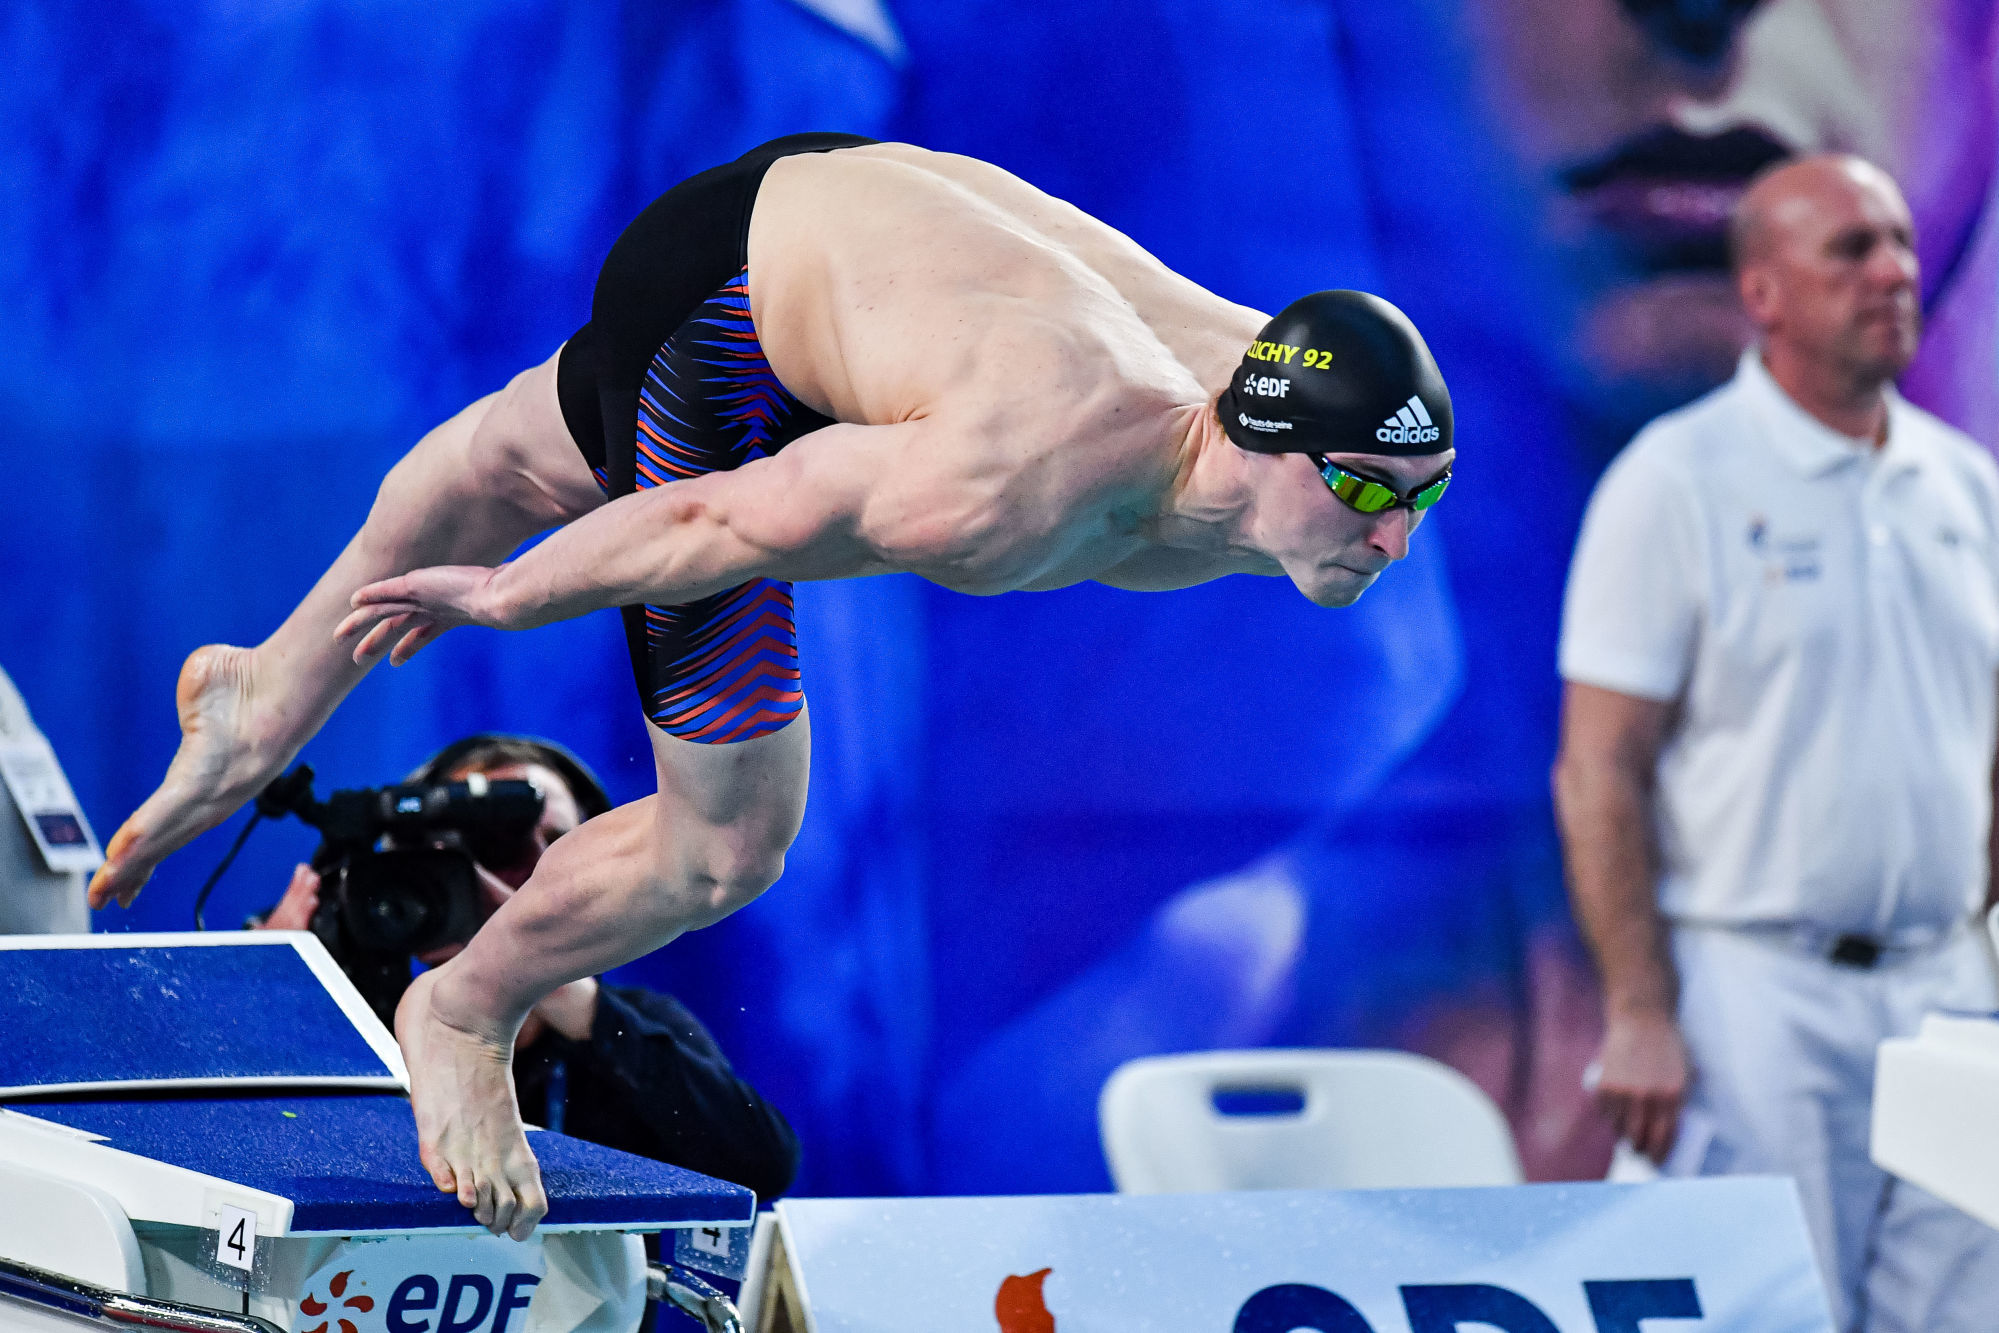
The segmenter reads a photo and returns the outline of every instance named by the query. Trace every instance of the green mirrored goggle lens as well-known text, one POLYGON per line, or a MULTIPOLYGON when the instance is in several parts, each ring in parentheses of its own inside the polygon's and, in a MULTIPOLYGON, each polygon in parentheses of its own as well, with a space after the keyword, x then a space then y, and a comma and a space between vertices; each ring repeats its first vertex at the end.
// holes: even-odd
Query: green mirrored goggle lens
POLYGON ((1448 471, 1406 499, 1379 483, 1355 475, 1322 458, 1317 458, 1322 478, 1340 500, 1358 512, 1374 515, 1402 504, 1416 511, 1427 509, 1441 498, 1451 479, 1448 471))
POLYGON ((1334 494, 1352 508, 1362 513, 1373 514, 1394 507, 1399 497, 1392 490, 1377 483, 1344 473, 1337 473, 1329 481, 1334 494))
POLYGON ((1446 474, 1421 489, 1410 498, 1409 505, 1413 510, 1424 510, 1438 501, 1446 490, 1451 480, 1450 475, 1446 474))

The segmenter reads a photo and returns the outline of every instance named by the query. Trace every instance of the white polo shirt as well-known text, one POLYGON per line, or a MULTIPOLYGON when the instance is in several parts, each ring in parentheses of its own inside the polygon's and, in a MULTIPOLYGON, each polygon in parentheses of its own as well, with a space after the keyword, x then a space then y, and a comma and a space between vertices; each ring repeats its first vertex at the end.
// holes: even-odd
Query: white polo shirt
POLYGON ((1982 901, 1999 683, 1999 468, 1972 440, 1890 393, 1888 441, 1879 449, 1829 430, 1780 390, 1752 348, 1729 384, 1647 426, 1607 471, 1590 502, 1568 581, 1559 655, 1564 679, 1680 706, 1659 764, 1654 800, 1663 871, 1658 900, 1669 919, 1729 923, 1797 921, 1882 936, 1912 935, 1960 921, 1982 901))

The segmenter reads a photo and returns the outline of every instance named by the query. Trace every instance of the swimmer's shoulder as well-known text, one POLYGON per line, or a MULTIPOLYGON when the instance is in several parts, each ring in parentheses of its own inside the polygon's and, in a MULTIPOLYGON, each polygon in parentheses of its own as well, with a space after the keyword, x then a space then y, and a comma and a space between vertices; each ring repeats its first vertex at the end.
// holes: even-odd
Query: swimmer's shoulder
POLYGON ((977 158, 900 143, 879 143, 784 159, 773 166, 765 188, 775 179, 788 207, 810 212, 825 201, 856 204, 877 220, 899 208, 924 212, 928 226, 954 223, 985 234, 989 244, 996 233, 1026 239, 1030 245, 1067 251, 1121 286, 1124 269, 1186 283, 1125 234, 1083 210, 992 163, 977 158))
POLYGON ((1002 203, 1010 195, 1016 202, 1032 199, 1073 211, 1073 207, 1049 195, 995 164, 964 155, 933 150, 907 143, 886 142, 846 148, 819 156, 827 175, 849 175, 870 181, 898 175, 913 182, 926 181, 934 189, 951 190, 1002 203))
POLYGON ((775 198, 781 207, 793 207, 811 211, 829 203, 857 202, 876 215, 926 198, 966 205, 985 198, 998 178, 1015 180, 1002 170, 960 155, 941 153, 904 143, 879 143, 782 158, 769 167, 759 194, 759 209, 775 198))

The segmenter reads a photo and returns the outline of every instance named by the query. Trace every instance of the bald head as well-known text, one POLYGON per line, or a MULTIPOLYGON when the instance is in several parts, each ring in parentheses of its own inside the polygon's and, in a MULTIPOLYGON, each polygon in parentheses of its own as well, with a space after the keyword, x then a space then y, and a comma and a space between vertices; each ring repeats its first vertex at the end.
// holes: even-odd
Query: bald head
POLYGON ((1864 403, 1906 368, 1915 355, 1920 326, 1913 230, 1909 209, 1893 179, 1872 164, 1853 156, 1827 154, 1790 161, 1760 174, 1741 198, 1731 222, 1731 246, 1739 296, 1759 335, 1766 364, 1796 385, 1822 384, 1827 395, 1864 403))
POLYGON ((1777 163, 1758 174, 1738 202, 1729 222, 1730 257, 1737 272, 1770 259, 1786 239, 1829 212, 1843 212, 1857 197, 1870 196, 1889 203, 1906 218, 1909 213, 1898 186, 1890 176, 1867 160, 1850 154, 1820 154, 1777 163))

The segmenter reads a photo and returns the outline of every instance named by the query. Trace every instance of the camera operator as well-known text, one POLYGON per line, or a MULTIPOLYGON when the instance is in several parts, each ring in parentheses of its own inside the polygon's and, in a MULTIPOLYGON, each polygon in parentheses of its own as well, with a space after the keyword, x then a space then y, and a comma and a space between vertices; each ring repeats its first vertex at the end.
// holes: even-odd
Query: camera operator
MULTIPOLYGON (((642 988, 604 985, 594 976, 566 984, 535 1006, 517 1038, 513 1070, 521 1116, 528 1122, 746 1186, 765 1201, 788 1189, 798 1166, 798 1142, 783 1116, 735 1073, 710 1034, 678 1000, 642 988)), ((408 784, 454 783, 473 778, 530 781, 543 797, 540 818, 524 836, 510 842, 473 842, 482 923, 525 881, 550 844, 612 803, 583 763, 559 745, 526 737, 482 732, 449 745, 405 779, 408 784)), ((284 896, 256 928, 310 930, 319 911, 324 857, 316 854, 314 866, 299 865, 284 896)), ((415 955, 426 967, 442 964, 465 947, 462 939, 415 955)))

